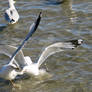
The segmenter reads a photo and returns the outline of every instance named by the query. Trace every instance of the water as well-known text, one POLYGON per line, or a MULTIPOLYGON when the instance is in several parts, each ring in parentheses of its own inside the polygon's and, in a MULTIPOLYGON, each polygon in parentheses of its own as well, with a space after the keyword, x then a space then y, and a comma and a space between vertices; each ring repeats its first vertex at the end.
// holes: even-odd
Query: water
MULTIPOLYGON (((84 41, 83 45, 73 51, 67 51, 60 53, 58 53, 50 57, 46 60, 47 62, 47 68, 48 66, 50 72, 53 76, 50 78, 45 78, 41 79, 37 78, 28 78, 20 80, 15 81, 15 83, 21 86, 21 89, 15 88, 14 90, 10 84, 6 82, 0 81, 0 92, 92 92, 92 70, 91 68, 92 64, 91 60, 92 60, 92 13, 92 1, 90 0, 67 0, 61 4, 57 2, 54 0, 20 0, 15 4, 18 11, 20 15, 20 19, 18 23, 14 25, 9 26, 5 26, 6 22, 3 17, 5 9, 7 9, 8 5, 7 1, 4 1, 0 0, 0 44, 9 44, 15 46, 19 46, 20 43, 28 32, 30 25, 31 24, 32 24, 39 13, 41 11, 43 11, 43 16, 40 24, 39 27, 36 32, 26 45, 23 50, 25 55, 29 55, 32 59, 34 61, 38 59, 39 53, 41 53, 44 48, 51 44, 55 42, 64 41, 71 39, 76 39, 80 38, 84 40, 84 41)), ((8 58, 6 56, 0 55, 0 68, 3 64, 7 63, 8 58)), ((44 64, 43 67, 45 67, 44 64)))

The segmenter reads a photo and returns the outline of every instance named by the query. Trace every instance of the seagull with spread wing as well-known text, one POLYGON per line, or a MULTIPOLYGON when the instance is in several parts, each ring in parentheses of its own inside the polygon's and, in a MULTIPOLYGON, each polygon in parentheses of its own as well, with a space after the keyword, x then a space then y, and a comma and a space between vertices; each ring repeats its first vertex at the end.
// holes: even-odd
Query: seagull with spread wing
POLYGON ((21 68, 23 67, 28 64, 25 62, 24 63, 25 60, 23 56, 22 50, 21 50, 26 43, 32 35, 36 30, 40 22, 41 18, 41 12, 35 22, 35 23, 32 24, 30 28, 30 30, 28 34, 25 38, 21 44, 18 48, 13 48, 12 46, 0 45, 0 51, 1 55, 2 53, 10 57, 10 59, 9 63, 3 66, 0 70, 0 78, 7 79, 5 80, 10 80, 13 85, 12 80, 16 78, 17 75, 22 75, 24 72, 21 70, 22 71, 19 70, 18 72, 18 69, 23 69, 21 68), (18 57, 17 59, 15 58, 18 57))
MULTIPOLYGON (((31 58, 28 56, 24 56, 24 55, 21 49, 17 55, 16 55, 15 59, 18 64, 22 67, 23 67, 22 70, 23 75, 25 73, 29 75, 35 75, 33 76, 44 75, 46 72, 46 70, 42 69, 40 69, 40 66, 45 62, 48 57, 56 53, 57 52, 61 52, 67 50, 72 50, 76 48, 78 46, 82 44, 83 40, 81 39, 77 39, 79 40, 72 40, 64 42, 58 42, 48 46, 48 47, 45 48, 45 49, 40 56, 37 62, 32 62, 31 58)), ((5 47, 6 51, 4 49, 4 53, 6 53, 6 55, 11 56, 13 51, 16 49, 17 49, 17 48, 13 46, 8 45, 6 46, 2 46, 3 50, 5 47)))
POLYGON ((82 44, 83 40, 81 39, 77 39, 79 40, 74 40, 63 42, 53 43, 55 44, 50 45, 47 47, 45 49, 42 53, 37 61, 38 62, 32 62, 31 58, 28 56, 24 57, 23 55, 20 55, 26 59, 24 60, 28 62, 26 66, 24 66, 23 71, 23 73, 27 73, 29 75, 35 75, 33 76, 44 75, 46 72, 46 70, 42 69, 40 69, 40 66, 45 62, 48 57, 56 53, 57 52, 61 52, 67 50, 71 50, 77 47, 77 46, 82 44))

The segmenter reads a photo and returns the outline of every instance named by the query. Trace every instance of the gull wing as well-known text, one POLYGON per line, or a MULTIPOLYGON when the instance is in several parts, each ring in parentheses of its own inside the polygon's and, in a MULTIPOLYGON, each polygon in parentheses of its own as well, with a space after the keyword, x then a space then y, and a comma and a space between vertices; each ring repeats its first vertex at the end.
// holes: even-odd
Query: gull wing
MULTIPOLYGON (((2 45, 1 43, 0 48, 0 53, 5 55, 11 58, 11 57, 14 52, 15 50, 16 52, 17 47, 16 47, 9 45, 2 45)), ((14 60, 14 63, 18 65, 16 66, 20 65, 18 66, 22 66, 26 65, 26 62, 24 58, 24 55, 21 49, 18 54, 16 56, 14 60)))
POLYGON ((38 17, 35 22, 36 23, 34 23, 31 25, 29 33, 27 35, 21 44, 12 55, 10 59, 10 64, 12 64, 15 57, 21 50, 25 44, 26 44, 29 39, 36 30, 40 22, 41 18, 41 11, 38 17))
POLYGON ((37 63, 40 68, 40 65, 50 56, 56 53, 57 52, 63 51, 69 49, 73 49, 79 45, 81 45, 82 41, 81 39, 77 40, 73 40, 65 42, 61 42, 55 43, 51 45, 46 48, 45 49, 42 53, 40 57, 41 58, 39 58, 37 63))

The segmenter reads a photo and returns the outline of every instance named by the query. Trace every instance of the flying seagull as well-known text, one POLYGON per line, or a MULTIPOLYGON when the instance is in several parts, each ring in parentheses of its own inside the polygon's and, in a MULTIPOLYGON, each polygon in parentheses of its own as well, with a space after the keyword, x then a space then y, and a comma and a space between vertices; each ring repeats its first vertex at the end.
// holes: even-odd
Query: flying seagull
MULTIPOLYGON (((0 71, 0 78, 7 79, 5 80, 10 80, 13 85, 12 79, 13 81, 15 79, 17 75, 22 75, 23 73, 23 71, 18 70, 20 71, 16 70, 22 67, 19 66, 22 65, 20 66, 25 65, 25 62, 22 62, 24 63, 20 64, 21 63, 16 61, 17 59, 15 61, 15 56, 16 56, 20 57, 18 59, 20 58, 22 53, 22 51, 21 50, 26 43, 32 35, 36 30, 40 22, 41 18, 41 12, 35 22, 35 23, 32 24, 30 28, 30 31, 29 32, 21 44, 17 49, 13 49, 12 51, 12 47, 7 46, 7 47, 4 45, 0 45, 0 53, 3 54, 4 54, 10 57, 10 59, 9 63, 3 66, 0 71), (8 53, 8 49, 10 49, 9 51, 8 53), (12 52, 12 56, 11 54, 12 52)), ((24 58, 22 58, 23 60, 24 61, 24 58)))
POLYGON ((9 24, 13 24, 17 22, 19 19, 19 15, 14 5, 15 3, 15 1, 13 0, 8 0, 9 4, 9 8, 5 11, 5 16, 6 22, 7 20, 9 24))

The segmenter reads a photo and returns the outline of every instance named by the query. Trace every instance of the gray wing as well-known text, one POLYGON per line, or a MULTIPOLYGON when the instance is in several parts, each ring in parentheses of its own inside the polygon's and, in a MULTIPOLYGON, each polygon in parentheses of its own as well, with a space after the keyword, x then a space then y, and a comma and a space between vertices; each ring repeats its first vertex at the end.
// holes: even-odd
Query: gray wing
MULTIPOLYGON (((12 64, 14 59, 19 52, 20 52, 23 47, 27 42, 29 39, 33 34, 36 30, 39 24, 41 19, 42 13, 40 11, 40 13, 35 22, 36 23, 34 23, 31 25, 29 33, 27 35, 23 41, 20 45, 14 52, 11 57, 10 60, 9 64, 12 64)), ((23 54, 23 53, 22 52, 22 54, 23 54)), ((18 54, 18 56, 19 56, 19 55, 18 54)))
MULTIPOLYGON (((11 57, 14 52, 15 50, 16 52, 17 47, 16 47, 9 45, 0 45, 0 53, 10 57, 11 59, 11 57)), ((18 65, 22 67, 22 66, 26 65, 26 64, 22 50, 21 49, 17 55, 16 54, 15 61, 18 61, 14 63, 18 63, 18 65)))
POLYGON ((73 49, 79 45, 81 45, 82 41, 81 39, 77 40, 73 40, 65 42, 61 42, 55 43, 51 45, 46 48, 45 49, 42 53, 37 63, 40 68, 40 66, 41 64, 50 56, 56 53, 57 52, 63 51, 69 49, 73 49))

